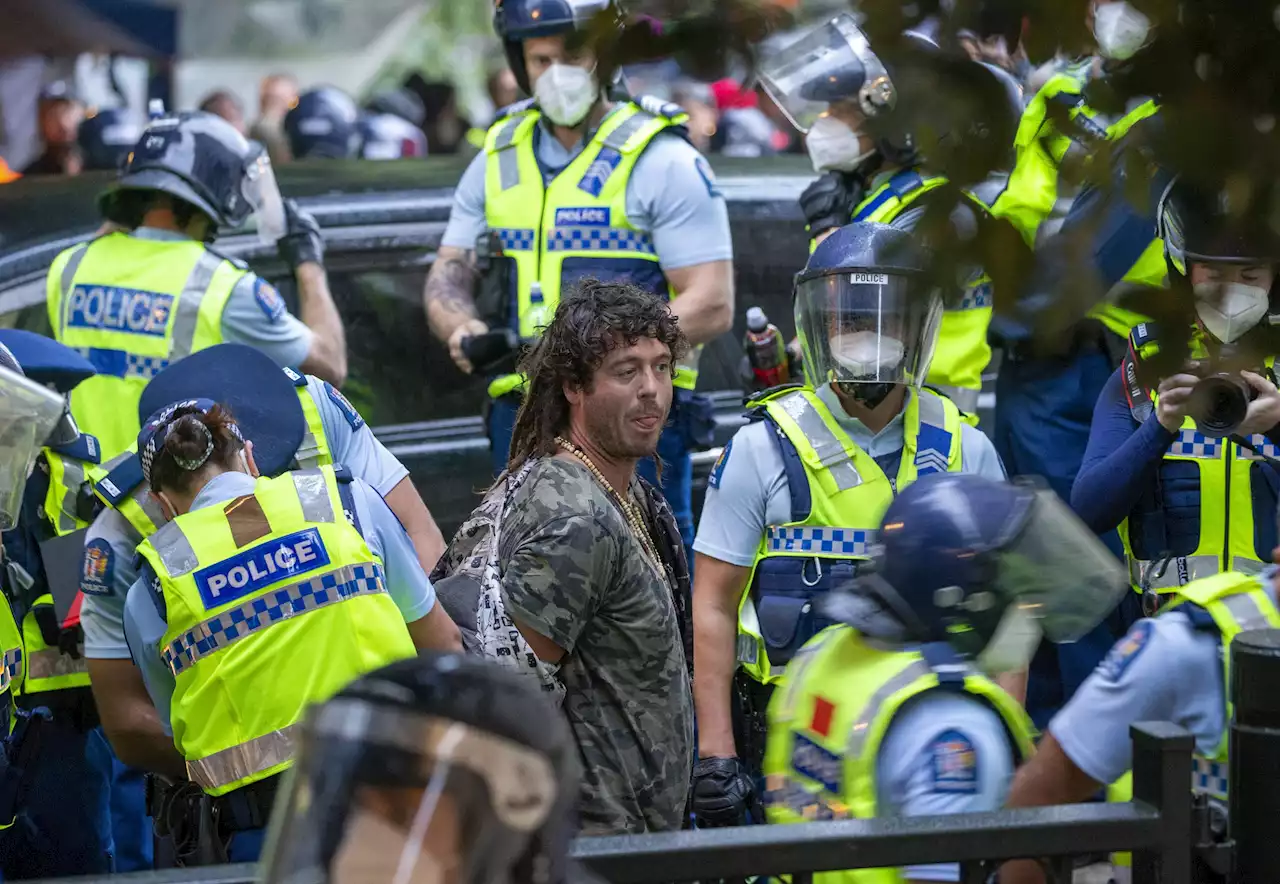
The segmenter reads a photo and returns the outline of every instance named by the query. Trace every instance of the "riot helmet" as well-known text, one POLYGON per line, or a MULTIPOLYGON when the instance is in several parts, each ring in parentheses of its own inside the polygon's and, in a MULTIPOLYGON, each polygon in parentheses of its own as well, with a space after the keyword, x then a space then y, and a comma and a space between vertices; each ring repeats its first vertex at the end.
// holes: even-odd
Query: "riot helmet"
POLYGON ((286 114, 283 125, 294 160, 309 159, 346 159, 355 157, 359 149, 360 135, 358 128, 359 112, 357 105, 346 93, 336 88, 327 86, 310 90, 301 95, 296 105, 286 114))
POLYGON ((387 113, 366 113, 361 115, 358 126, 360 137, 359 158, 369 160, 389 160, 426 157, 428 153, 427 139, 422 129, 398 115, 387 113))
POLYGON ((138 117, 126 108, 106 108, 88 113, 79 128, 77 137, 84 161, 84 167, 86 171, 104 170, 119 171, 126 156, 138 141, 143 127, 138 117))
POLYGON ((99 199, 103 217, 130 228, 137 226, 141 216, 135 194, 153 192, 164 193, 204 214, 212 221, 208 237, 237 228, 254 216, 260 241, 272 244, 287 232, 284 207, 269 158, 263 146, 245 139, 231 124, 215 115, 197 111, 165 116, 152 120, 128 155, 116 185, 99 199))
POLYGON ((1280 237, 1273 225, 1270 209, 1274 187, 1252 187, 1246 182, 1209 183, 1194 181, 1185 175, 1174 179, 1164 193, 1159 206, 1159 232, 1164 244, 1170 287, 1192 300, 1200 328, 1219 344, 1233 344, 1255 329, 1280 323, 1280 304, 1277 300, 1277 269, 1280 265, 1280 237))
POLYGON ((4 348, 0 358, 0 366, 16 371, 35 383, 42 385, 63 398, 63 413, 44 441, 44 445, 54 449, 76 444, 83 436, 71 412, 69 395, 74 388, 97 373, 94 365, 78 351, 40 334, 20 329, 0 329, 0 347, 4 348))
POLYGON ((880 403, 898 383, 919 389, 923 384, 935 348, 943 311, 942 294, 930 277, 929 256, 911 234, 881 223, 857 222, 838 229, 820 243, 794 282, 794 313, 807 382, 815 388, 830 383, 838 385, 841 391, 874 407, 880 403))
POLYGON ((365 675, 328 702, 313 708, 299 729, 297 759, 276 806, 263 855, 264 881, 273 884, 304 881, 348 884, 397 881, 438 884, 555 884, 563 879, 578 777, 572 739, 562 715, 524 677, 485 661, 456 654, 426 653, 365 675))
POLYGON ((25 486, 41 450, 66 414, 66 402, 63 396, 25 377, 17 359, 7 347, 0 343, 0 530, 9 530, 18 523, 25 486))
POLYGON ((844 592, 834 593, 828 607, 829 617, 852 625, 869 638, 897 646, 944 642, 991 674, 1023 670, 1043 637, 1056 643, 1078 642, 1116 607, 1129 587, 1122 565, 1050 489, 1002 482, 971 474, 945 473, 922 477, 898 494, 882 519, 869 568, 844 592))

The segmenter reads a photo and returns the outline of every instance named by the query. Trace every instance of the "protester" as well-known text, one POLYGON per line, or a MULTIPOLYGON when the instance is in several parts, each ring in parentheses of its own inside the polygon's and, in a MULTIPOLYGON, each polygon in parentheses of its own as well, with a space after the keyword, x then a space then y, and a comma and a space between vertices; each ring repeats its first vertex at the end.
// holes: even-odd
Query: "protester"
POLYGON ((230 123, 242 135, 247 135, 247 130, 243 106, 239 99, 230 92, 225 90, 216 90, 205 97, 199 104, 199 110, 215 114, 230 123))
POLYGON ((551 323, 522 365, 530 384, 515 424, 509 467, 458 534, 435 573, 442 602, 457 623, 480 623, 469 643, 486 656, 525 671, 563 704, 585 771, 580 807, 585 834, 600 835, 681 829, 692 763, 692 695, 685 647, 688 575, 678 528, 659 491, 634 474, 637 460, 654 454, 673 400, 672 369, 688 345, 666 303, 635 285, 587 280, 562 300, 551 323))
POLYGON ((51 85, 41 95, 38 107, 38 125, 44 148, 40 156, 21 171, 25 175, 78 175, 83 169, 83 160, 77 141, 78 130, 85 115, 84 105, 67 84, 59 82, 51 85))
POLYGON ((290 159, 288 141, 283 128, 284 117, 299 100, 299 90, 297 80, 288 74, 274 74, 264 78, 260 86, 259 105, 259 116, 250 129, 249 136, 263 144, 267 149, 273 164, 280 164, 290 159))

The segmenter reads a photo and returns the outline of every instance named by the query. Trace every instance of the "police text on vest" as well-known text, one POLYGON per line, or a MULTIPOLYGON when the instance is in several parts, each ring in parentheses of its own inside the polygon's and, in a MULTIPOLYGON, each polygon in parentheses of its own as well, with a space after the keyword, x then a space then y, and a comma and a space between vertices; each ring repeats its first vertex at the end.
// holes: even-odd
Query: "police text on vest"
POLYGON ((194 578, 206 609, 217 608, 257 592, 270 585, 329 566, 330 558, 317 529, 311 528, 280 538, 273 539, 196 572, 194 578))

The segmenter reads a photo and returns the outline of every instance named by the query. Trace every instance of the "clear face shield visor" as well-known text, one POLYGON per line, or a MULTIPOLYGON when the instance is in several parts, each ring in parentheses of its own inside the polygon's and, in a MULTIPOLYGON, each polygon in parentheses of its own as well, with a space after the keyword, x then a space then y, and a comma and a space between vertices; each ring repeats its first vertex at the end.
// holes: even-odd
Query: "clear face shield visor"
POLYGON ((25 486, 37 456, 64 415, 66 404, 62 396, 8 369, 0 368, 0 530, 9 530, 17 523, 25 486))
POLYGON ((273 245, 287 233, 287 224, 285 207, 268 154, 261 146, 253 143, 257 153, 245 166, 242 188, 244 198, 251 207, 256 220, 258 239, 263 245, 273 245))
POLYGON ((797 282, 795 300, 795 321, 803 355, 806 380, 815 388, 834 381, 843 384, 905 384, 917 388, 923 384, 934 351, 943 311, 941 295, 922 279, 871 271, 850 271, 797 282))
POLYGON ((852 15, 840 14, 762 62, 760 70, 761 85, 796 128, 807 133, 815 121, 835 102, 855 102, 865 116, 870 117, 894 104, 896 93, 884 65, 872 50, 866 36, 857 25, 852 15))
POLYGON ((522 745, 460 723, 398 710, 380 709, 360 700, 336 700, 321 708, 309 724, 296 765, 274 811, 262 862, 266 884, 377 884, 467 884, 503 881, 558 806, 559 786, 548 758, 522 745))

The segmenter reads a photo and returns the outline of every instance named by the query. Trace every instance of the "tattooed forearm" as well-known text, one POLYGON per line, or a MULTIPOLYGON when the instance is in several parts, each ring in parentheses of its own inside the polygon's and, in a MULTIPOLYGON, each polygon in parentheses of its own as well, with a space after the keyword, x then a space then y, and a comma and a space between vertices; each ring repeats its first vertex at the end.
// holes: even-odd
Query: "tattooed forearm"
POLYGON ((428 320, 433 332, 441 338, 446 338, 459 323, 477 317, 473 294, 477 278, 470 254, 462 250, 442 247, 428 275, 424 295, 425 306, 428 320))

